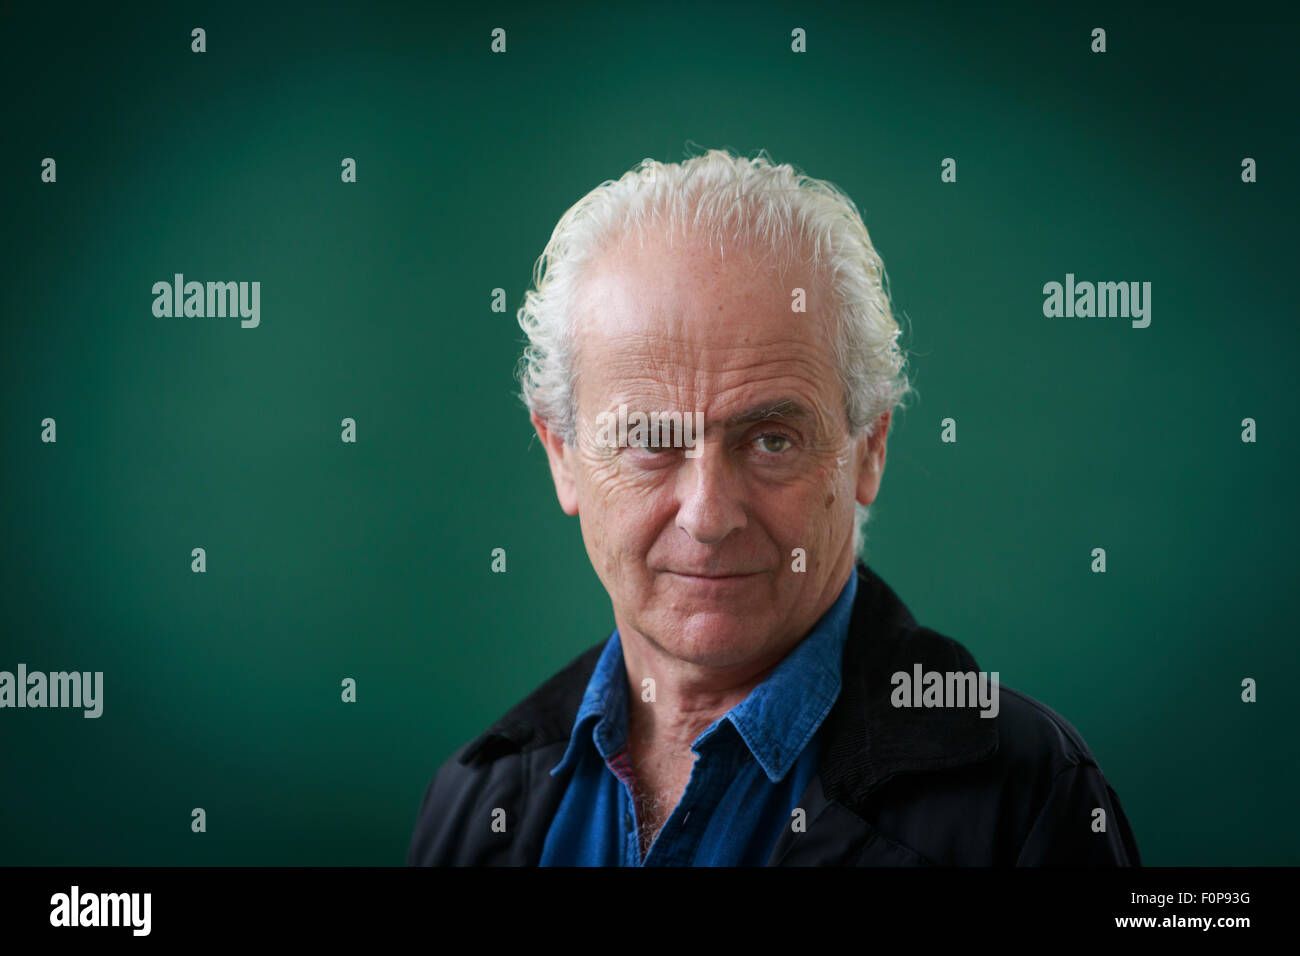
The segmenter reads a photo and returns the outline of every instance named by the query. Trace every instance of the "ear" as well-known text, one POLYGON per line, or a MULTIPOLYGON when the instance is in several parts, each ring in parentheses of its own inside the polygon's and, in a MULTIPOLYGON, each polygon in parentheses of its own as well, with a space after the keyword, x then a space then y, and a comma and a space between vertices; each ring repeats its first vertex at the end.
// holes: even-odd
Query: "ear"
POLYGON ((876 422, 871 437, 862 436, 858 440, 856 499, 860 505, 869 506, 875 499, 878 494, 885 465, 886 455, 886 447, 892 412, 885 412, 876 422))
POLYGON ((574 516, 578 514, 578 499, 575 477, 573 470, 574 458, 574 450, 563 441, 562 437, 534 412, 530 419, 546 451, 558 499, 562 509, 567 515, 574 516))

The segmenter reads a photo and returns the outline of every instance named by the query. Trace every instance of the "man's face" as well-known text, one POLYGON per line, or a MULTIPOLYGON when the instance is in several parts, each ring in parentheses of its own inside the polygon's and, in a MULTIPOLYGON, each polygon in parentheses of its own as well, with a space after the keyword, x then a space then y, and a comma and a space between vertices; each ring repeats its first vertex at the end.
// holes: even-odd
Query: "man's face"
POLYGON ((731 247, 722 255, 697 243, 669 245, 652 233, 642 247, 633 239, 605 250, 585 271, 575 316, 578 435, 572 445, 563 443, 536 418, 564 510, 579 517, 586 547, 596 573, 610 595, 620 631, 632 629, 675 658, 707 667, 742 667, 749 663, 775 662, 804 636, 837 595, 851 568, 854 502, 870 503, 878 489, 889 419, 885 415, 873 440, 851 438, 831 346, 833 329, 829 292, 801 260, 782 273, 731 247), (612 447, 599 439, 598 414, 616 412, 621 403, 633 412, 703 412, 705 429, 691 458, 680 448, 612 447), (806 311, 792 311, 796 287, 806 294, 806 311), (797 571, 796 548, 805 555, 805 570, 797 571))

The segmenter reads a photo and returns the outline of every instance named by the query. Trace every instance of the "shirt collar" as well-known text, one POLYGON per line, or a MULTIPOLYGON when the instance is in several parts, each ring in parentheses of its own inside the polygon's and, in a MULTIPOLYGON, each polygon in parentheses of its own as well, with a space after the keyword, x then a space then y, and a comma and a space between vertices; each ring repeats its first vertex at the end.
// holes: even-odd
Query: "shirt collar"
MULTIPOLYGON (((724 720, 731 723, 772 783, 782 780, 821 725, 840 694, 843 652, 858 583, 856 573, 850 575, 840 594, 807 635, 747 697, 706 729, 691 748, 696 753, 718 730, 724 720)), ((590 740, 605 760, 624 746, 626 738, 627 677, 618 629, 614 630, 597 662, 576 715, 564 756, 550 772, 554 776, 576 763, 584 740, 590 740)))
POLYGON ((607 759, 623 747, 626 735, 626 711, 627 679, 619 632, 616 628, 606 643, 589 681, 574 721, 567 748, 561 760, 550 772, 553 777, 576 762, 584 737, 592 741, 603 758, 607 759), (588 738, 588 725, 592 729, 588 738))

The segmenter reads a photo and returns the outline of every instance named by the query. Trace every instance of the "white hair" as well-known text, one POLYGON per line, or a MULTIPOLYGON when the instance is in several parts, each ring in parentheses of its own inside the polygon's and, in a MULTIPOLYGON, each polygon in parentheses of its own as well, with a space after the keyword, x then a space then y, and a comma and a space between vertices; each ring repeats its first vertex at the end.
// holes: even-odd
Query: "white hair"
MULTIPOLYGON (((523 402, 569 444, 577 432, 575 345, 571 321, 576 290, 586 264, 598 253, 632 232, 643 238, 650 226, 667 227, 669 242, 678 229, 686 236, 707 238, 710 246, 733 242, 775 253, 783 265, 800 252, 829 282, 837 312, 834 358, 844 390, 848 426, 852 435, 871 435, 881 416, 901 405, 912 388, 898 342, 900 327, 893 316, 884 267, 854 201, 832 183, 807 177, 788 164, 775 165, 762 150, 750 160, 716 149, 671 165, 646 158, 616 181, 602 182, 565 212, 533 269, 533 284, 517 314, 528 341, 517 368, 523 402)), ((860 555, 869 508, 856 505, 853 548, 860 555)))

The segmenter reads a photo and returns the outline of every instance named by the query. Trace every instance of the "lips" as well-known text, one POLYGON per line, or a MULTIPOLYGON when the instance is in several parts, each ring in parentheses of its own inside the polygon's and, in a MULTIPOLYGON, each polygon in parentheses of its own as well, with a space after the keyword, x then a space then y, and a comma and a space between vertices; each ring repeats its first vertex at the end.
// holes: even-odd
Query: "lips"
POLYGON ((668 571, 678 576, 712 580, 722 580, 737 579, 751 576, 761 572, 745 572, 723 573, 697 571, 677 570, 668 571))

